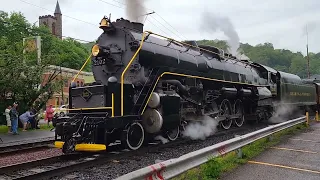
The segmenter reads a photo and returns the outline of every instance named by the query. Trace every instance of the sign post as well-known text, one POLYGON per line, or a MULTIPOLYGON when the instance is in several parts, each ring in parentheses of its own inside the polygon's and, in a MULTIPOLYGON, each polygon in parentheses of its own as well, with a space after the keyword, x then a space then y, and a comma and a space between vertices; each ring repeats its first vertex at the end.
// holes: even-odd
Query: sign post
POLYGON ((23 46, 25 47, 23 51, 23 54, 27 53, 25 52, 30 52, 37 51, 37 63, 40 64, 41 62, 41 37, 39 36, 33 36, 31 37, 23 38, 23 46))

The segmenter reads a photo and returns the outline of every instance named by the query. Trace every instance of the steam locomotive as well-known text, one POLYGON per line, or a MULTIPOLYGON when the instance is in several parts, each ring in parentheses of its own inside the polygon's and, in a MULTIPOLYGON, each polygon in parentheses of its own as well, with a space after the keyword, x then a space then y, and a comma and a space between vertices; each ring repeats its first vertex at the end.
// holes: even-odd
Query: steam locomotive
POLYGON ((318 109, 320 93, 319 84, 312 80, 303 80, 299 76, 275 70, 266 66, 246 60, 241 60, 215 47, 200 45, 193 41, 180 42, 148 31, 143 32, 143 24, 121 18, 112 23, 108 17, 104 17, 100 23, 100 27, 103 31, 93 47, 91 55, 86 62, 92 60, 92 70, 95 79, 94 83, 79 87, 72 82, 69 89, 69 113, 54 120, 56 140, 55 145, 65 153, 70 153, 76 151, 97 151, 106 150, 109 144, 119 141, 126 148, 134 151, 157 135, 163 135, 171 141, 176 140, 189 123, 201 123, 206 115, 217 121, 220 127, 226 130, 232 126, 241 127, 245 121, 263 121, 269 119, 276 108, 286 105, 292 105, 307 111, 314 111, 318 109))

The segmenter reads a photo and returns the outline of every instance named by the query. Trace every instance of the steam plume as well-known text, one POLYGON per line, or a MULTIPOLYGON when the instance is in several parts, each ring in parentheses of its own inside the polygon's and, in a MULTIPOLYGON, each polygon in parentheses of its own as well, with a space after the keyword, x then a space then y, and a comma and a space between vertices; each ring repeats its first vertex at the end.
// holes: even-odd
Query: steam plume
POLYGON ((146 13, 146 9, 144 5, 145 0, 126 0, 126 14, 129 20, 131 21, 143 23, 144 17, 145 17, 144 14, 146 13))
POLYGON ((298 114, 299 114, 299 111, 297 111, 298 109, 292 106, 288 105, 282 105, 275 109, 275 111, 272 116, 269 120, 270 123, 281 123, 286 121, 298 114))
POLYGON ((202 16, 203 21, 201 25, 201 28, 213 32, 215 32, 219 30, 223 32, 228 38, 228 40, 227 42, 229 46, 229 52, 233 54, 233 55, 237 55, 237 51, 240 45, 239 38, 239 37, 232 23, 228 17, 220 16, 219 15, 206 12, 204 12, 202 16))
POLYGON ((218 122, 214 119, 208 116, 203 116, 201 121, 189 124, 186 128, 182 135, 185 137, 189 137, 193 140, 202 139, 200 140, 205 140, 205 138, 214 134, 217 130, 217 128, 218 122))

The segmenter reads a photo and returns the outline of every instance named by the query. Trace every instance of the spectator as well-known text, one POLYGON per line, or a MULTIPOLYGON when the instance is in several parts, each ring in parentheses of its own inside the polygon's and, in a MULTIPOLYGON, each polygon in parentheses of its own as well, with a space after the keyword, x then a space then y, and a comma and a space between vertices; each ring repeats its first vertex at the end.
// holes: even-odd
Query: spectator
POLYGON ((35 116, 34 117, 29 119, 30 125, 31 123, 31 128, 34 129, 41 129, 38 127, 39 119, 38 117, 40 113, 41 115, 41 112, 39 113, 38 114, 34 108, 31 113, 31 115, 35 114, 35 116))
POLYGON ((30 110, 27 111, 21 115, 20 115, 19 119, 20 117, 21 122, 23 125, 23 131, 26 131, 27 127, 27 124, 30 119, 37 115, 38 114, 31 115, 32 111, 31 107, 30 110))
POLYGON ((10 114, 10 116, 12 128, 13 135, 18 135, 18 120, 19 114, 17 110, 18 103, 16 102, 14 102, 9 114, 10 114))
POLYGON ((7 122, 8 132, 9 134, 12 133, 11 122, 10 114, 11 106, 10 104, 5 110, 6 122, 7 122))
POLYGON ((54 108, 53 110, 52 105, 48 105, 50 106, 46 109, 46 118, 48 121, 48 127, 50 127, 49 123, 50 123, 51 120, 52 122, 54 112, 54 108))

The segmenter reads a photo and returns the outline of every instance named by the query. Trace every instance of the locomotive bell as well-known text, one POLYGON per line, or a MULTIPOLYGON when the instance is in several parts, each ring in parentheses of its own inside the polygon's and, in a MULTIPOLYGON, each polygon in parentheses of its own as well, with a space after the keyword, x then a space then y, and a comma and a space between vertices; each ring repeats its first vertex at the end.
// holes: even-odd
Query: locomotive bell
POLYGON ((101 20, 99 28, 104 30, 105 28, 109 27, 109 22, 107 18, 105 17, 103 18, 101 19, 103 20, 101 20))

